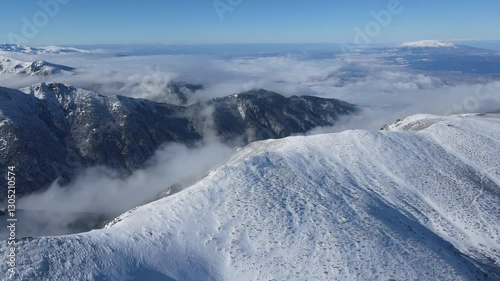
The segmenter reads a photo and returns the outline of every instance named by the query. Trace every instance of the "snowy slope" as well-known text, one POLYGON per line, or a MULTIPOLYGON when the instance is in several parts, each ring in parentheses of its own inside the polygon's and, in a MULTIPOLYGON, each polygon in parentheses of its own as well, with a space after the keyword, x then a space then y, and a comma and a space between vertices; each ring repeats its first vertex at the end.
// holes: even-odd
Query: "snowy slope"
MULTIPOLYGON (((239 151, 229 162, 186 190, 174 195, 127 212, 104 229, 72 236, 23 239, 18 246, 18 280, 354 280, 500 280, 500 116, 492 114, 443 117, 423 115, 410 117, 390 127, 389 131, 349 131, 341 133, 289 138, 254 143, 239 151)), ((1 262, 0 272, 6 272, 6 262, 1 262)), ((1 252, 6 252, 6 244, 2 243, 1 252)))

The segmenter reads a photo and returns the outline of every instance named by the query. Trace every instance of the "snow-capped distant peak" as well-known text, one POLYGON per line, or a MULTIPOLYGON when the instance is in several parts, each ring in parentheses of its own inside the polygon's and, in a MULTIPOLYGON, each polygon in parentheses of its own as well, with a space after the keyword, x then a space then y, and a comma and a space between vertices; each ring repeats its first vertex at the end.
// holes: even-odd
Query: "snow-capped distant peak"
POLYGON ((444 47, 456 47, 456 45, 452 43, 435 40, 421 40, 423 41, 408 42, 401 44, 400 47, 407 47, 422 48, 426 48, 433 47, 431 48, 444 47))
POLYGON ((89 51, 75 48, 69 47, 50 46, 46 46, 44 47, 40 47, 37 49, 45 50, 43 51, 54 53, 69 53, 67 52, 74 53, 90 53, 89 51))

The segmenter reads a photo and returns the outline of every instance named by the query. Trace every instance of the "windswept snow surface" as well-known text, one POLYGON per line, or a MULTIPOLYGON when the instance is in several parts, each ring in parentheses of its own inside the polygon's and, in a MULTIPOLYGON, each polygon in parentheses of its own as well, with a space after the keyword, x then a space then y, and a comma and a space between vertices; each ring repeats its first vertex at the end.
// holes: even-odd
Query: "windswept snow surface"
POLYGON ((421 40, 423 41, 408 42, 401 44, 400 47, 413 47, 417 48, 435 47, 456 47, 456 45, 452 43, 435 40, 421 40))
MULTIPOLYGON (((254 143, 239 151, 229 162, 186 190, 127 212, 103 229, 70 236, 23 239, 19 242, 16 280, 452 280, 500 280, 500 116, 496 114, 444 117, 422 115, 410 117, 393 126, 387 131, 347 131, 342 133, 289 138, 254 143)), ((1 272, 7 272, 7 262, 1 262, 1 272)), ((7 253, 7 245, 3 242, 0 252, 7 253)))

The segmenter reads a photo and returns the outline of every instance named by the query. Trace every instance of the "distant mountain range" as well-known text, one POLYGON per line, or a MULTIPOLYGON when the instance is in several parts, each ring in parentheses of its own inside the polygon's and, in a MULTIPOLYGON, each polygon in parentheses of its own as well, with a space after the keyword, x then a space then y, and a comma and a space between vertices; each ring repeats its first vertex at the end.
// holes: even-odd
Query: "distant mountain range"
POLYGON ((46 54, 52 54, 75 53, 90 53, 90 51, 83 50, 75 48, 69 47, 48 46, 38 47, 29 46, 13 44, 0 44, 0 52, 10 52, 27 54, 31 55, 46 54))
MULTIPOLYGON (((267 90, 255 90, 185 106, 162 103, 120 96, 107 96, 57 83, 41 83, 19 90, 0 88, 0 166, 16 165, 21 173, 17 192, 22 195, 45 187, 59 177, 67 181, 71 179, 75 171, 84 167, 103 165, 126 174, 142 166, 163 143, 180 143, 192 146, 209 134, 218 137, 226 143, 237 146, 258 140, 287 137, 293 134, 304 133, 318 126, 334 126, 339 116, 351 114, 358 110, 354 105, 338 100, 304 96, 285 97, 267 90)), ((179 82, 178 87, 190 87, 179 82)))

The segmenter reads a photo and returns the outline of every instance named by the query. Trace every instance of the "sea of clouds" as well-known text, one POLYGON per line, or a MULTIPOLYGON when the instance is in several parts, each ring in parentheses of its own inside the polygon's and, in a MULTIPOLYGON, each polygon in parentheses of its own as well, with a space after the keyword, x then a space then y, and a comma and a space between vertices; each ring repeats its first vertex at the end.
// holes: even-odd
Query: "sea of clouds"
MULTIPOLYGON (((450 83, 437 74, 417 71, 407 67, 386 64, 372 55, 346 55, 338 52, 324 53, 317 57, 305 56, 299 52, 226 56, 206 54, 170 54, 126 55, 125 51, 102 50, 89 54, 50 54, 40 55, 8 54, 22 61, 43 60, 76 68, 75 72, 45 77, 0 76, 0 86, 19 88, 40 82, 59 82, 98 92, 105 95, 122 95, 147 99, 162 100, 165 86, 172 80, 204 85, 204 89, 193 95, 191 102, 229 95, 258 88, 274 91, 287 96, 296 95, 310 95, 344 100, 358 105, 363 109, 360 114, 342 117, 334 128, 316 128, 311 134, 336 132, 352 129, 363 129, 376 130, 386 124, 413 114, 421 113, 442 115, 462 113, 500 111, 500 82, 485 76, 473 83, 465 76, 450 83)), ((18 208, 35 211, 41 210, 66 214, 55 219, 48 217, 30 217, 38 223, 51 226, 51 234, 62 234, 70 232, 66 227, 77 219, 73 214, 90 212, 113 217, 134 207, 155 199, 170 186, 198 178, 225 161, 235 150, 210 137, 195 148, 188 148, 179 144, 162 146, 144 169, 136 171, 125 179, 104 167, 96 167, 86 170, 69 185, 62 187, 55 183, 45 192, 30 195, 21 199, 18 208)), ((36 228, 25 230, 25 235, 40 235, 48 233, 36 228)))

